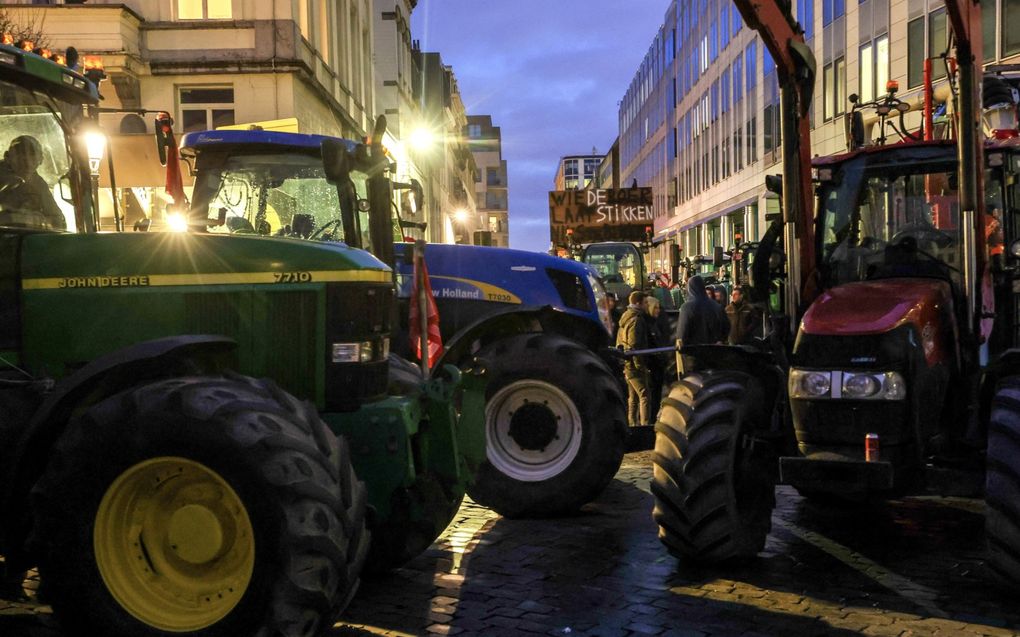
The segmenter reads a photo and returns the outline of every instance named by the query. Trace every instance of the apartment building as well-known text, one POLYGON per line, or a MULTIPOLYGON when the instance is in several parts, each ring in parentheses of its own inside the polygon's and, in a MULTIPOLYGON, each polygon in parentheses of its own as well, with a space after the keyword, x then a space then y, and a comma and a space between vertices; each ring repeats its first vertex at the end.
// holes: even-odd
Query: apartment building
MULTIPOLYGON (((780 173, 779 95, 775 65, 756 33, 746 27, 730 0, 673 0, 618 109, 622 182, 634 180, 655 190, 655 234, 658 247, 652 251, 652 267, 665 270, 669 243, 680 243, 686 255, 710 254, 714 246, 732 247, 739 238, 755 240, 764 229, 766 213, 778 210, 778 202, 764 191, 764 175, 780 173)), ((850 93, 867 100, 885 94, 887 80, 898 82, 900 97, 914 102, 920 98, 924 58, 937 57, 948 48, 945 6, 937 0, 797 0, 793 7, 818 63, 812 114, 812 154, 831 154, 845 149, 844 118, 850 93)), ((1020 64, 1020 3, 1015 0, 986 0, 983 4, 985 69, 1001 69, 1020 64)), ((911 112, 908 124, 917 125, 919 115, 911 112)), ((935 79, 945 83, 944 66, 935 79)))
POLYGON ((596 186, 598 177, 598 170, 604 156, 597 153, 593 147, 591 155, 570 155, 561 157, 559 161, 554 179, 554 189, 559 191, 591 188, 596 186))
MULTIPOLYGON (((12 19, 38 25, 53 48, 75 47, 83 54, 101 54, 109 79, 102 85, 103 107, 171 112, 178 133, 253 122, 269 122, 280 129, 360 139, 370 131, 376 114, 373 63, 373 6, 371 0, 91 0, 87 4, 27 0, 0 5, 12 19)), ((101 213, 112 218, 113 198, 128 215, 160 216, 164 211, 163 181, 152 140, 154 114, 109 113, 101 115, 100 122, 110 139, 116 162, 117 193, 106 187, 101 190, 101 213)), ((110 186, 104 161, 102 185, 110 186)))
POLYGON ((433 242, 472 244, 476 231, 482 230, 482 225, 478 217, 474 186, 478 168, 464 133, 469 123, 453 69, 442 61, 441 55, 436 52, 423 52, 414 47, 413 55, 420 74, 414 86, 414 97, 421 110, 422 126, 429 131, 434 140, 419 158, 426 174, 424 186, 428 219, 428 239, 433 242))
POLYGON ((509 247, 508 192, 507 161, 503 159, 501 129, 493 124, 491 115, 468 115, 467 120, 467 128, 465 132, 468 145, 474 157, 478 170, 475 176, 475 196, 481 229, 477 231, 473 242, 477 245, 490 245, 496 247, 509 247))

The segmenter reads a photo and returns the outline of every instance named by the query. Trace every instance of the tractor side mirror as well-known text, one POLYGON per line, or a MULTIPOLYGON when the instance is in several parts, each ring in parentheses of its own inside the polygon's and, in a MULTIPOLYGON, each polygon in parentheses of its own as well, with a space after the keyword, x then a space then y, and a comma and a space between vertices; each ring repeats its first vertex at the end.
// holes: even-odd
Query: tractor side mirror
POLYGON ((168 154, 167 150, 168 146, 174 143, 172 129, 174 122, 173 118, 167 113, 160 112, 154 122, 155 139, 158 154, 161 166, 167 166, 168 154))
POLYGON ((765 175, 765 186, 767 191, 776 194, 781 198, 783 193, 783 186, 782 175, 765 175))
POLYGON ((322 141, 320 151, 327 181, 334 185, 346 183, 350 178, 350 174, 352 170, 352 159, 349 152, 344 144, 337 140, 327 139, 322 141))
POLYGON ((723 247, 718 245, 714 247, 713 258, 713 267, 718 268, 724 266, 724 251, 723 247))

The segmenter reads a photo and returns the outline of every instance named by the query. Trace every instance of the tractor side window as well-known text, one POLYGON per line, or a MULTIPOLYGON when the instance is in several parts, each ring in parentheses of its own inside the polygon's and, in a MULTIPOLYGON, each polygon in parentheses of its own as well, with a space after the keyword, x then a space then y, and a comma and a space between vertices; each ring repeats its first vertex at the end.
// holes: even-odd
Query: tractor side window
POLYGON ((63 131, 56 113, 39 97, 24 88, 0 81, 0 226, 44 230, 75 230, 74 207, 63 198, 69 195, 66 179, 71 165, 63 131), (61 187, 61 180, 65 181, 65 187, 61 187))

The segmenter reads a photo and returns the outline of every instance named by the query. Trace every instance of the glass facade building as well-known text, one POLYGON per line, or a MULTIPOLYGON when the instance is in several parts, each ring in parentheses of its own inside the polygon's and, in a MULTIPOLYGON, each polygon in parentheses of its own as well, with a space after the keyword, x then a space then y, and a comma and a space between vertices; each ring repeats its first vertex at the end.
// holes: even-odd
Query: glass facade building
MULTIPOLYGON (((709 255, 717 244, 729 249, 741 240, 756 240, 765 227, 765 214, 778 211, 778 201, 765 195, 764 175, 781 173, 781 150, 779 92, 775 65, 757 33, 746 27, 731 0, 674 0, 667 6, 664 19, 619 106, 620 182, 653 187, 656 248, 652 251, 651 267, 665 271, 669 244, 679 242, 686 256, 709 255)), ((947 46, 945 6, 940 0, 796 0, 792 6, 818 63, 812 113, 812 155, 845 151, 844 122, 851 93, 867 101, 886 93, 886 81, 897 80, 901 99, 919 101, 924 58, 942 55, 947 46)), ((984 0, 984 61, 987 68, 1020 65, 1020 0, 984 0)), ((920 113, 910 113, 914 125, 920 122, 920 113)), ((935 77, 946 81, 944 68, 935 77)))

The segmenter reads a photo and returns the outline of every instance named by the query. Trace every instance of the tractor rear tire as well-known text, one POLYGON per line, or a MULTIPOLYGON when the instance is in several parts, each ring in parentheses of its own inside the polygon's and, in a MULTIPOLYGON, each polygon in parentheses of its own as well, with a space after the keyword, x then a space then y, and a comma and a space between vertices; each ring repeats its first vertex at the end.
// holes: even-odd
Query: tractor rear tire
POLYGON ((1020 376, 1005 377, 999 384, 991 408, 988 437, 986 479, 986 533, 988 544, 988 555, 987 564, 997 577, 1014 585, 1020 582, 1020 376))
POLYGON ((575 341, 556 334, 532 333, 503 338, 483 349, 477 357, 485 362, 489 381, 486 391, 486 457, 467 491, 471 498, 506 517, 545 517, 573 513, 600 494, 616 474, 622 461, 627 438, 626 409, 618 382, 601 358, 575 341))
POLYGON ((655 499, 653 517, 659 527, 659 538, 674 557, 700 563, 715 563, 753 557, 762 550, 771 527, 771 512, 775 505, 775 454, 770 445, 754 437, 767 425, 771 410, 758 383, 746 374, 734 372, 708 372, 686 376, 672 386, 668 397, 664 399, 657 428, 651 489, 655 499))
POLYGON ((348 444, 331 433, 310 404, 299 401, 270 382, 232 375, 172 378, 127 390, 88 407, 70 421, 31 497, 35 524, 29 546, 40 559, 40 573, 55 611, 70 633, 121 637, 160 636, 317 635, 328 629, 356 591, 369 540, 365 527, 366 491, 353 472, 348 444))

